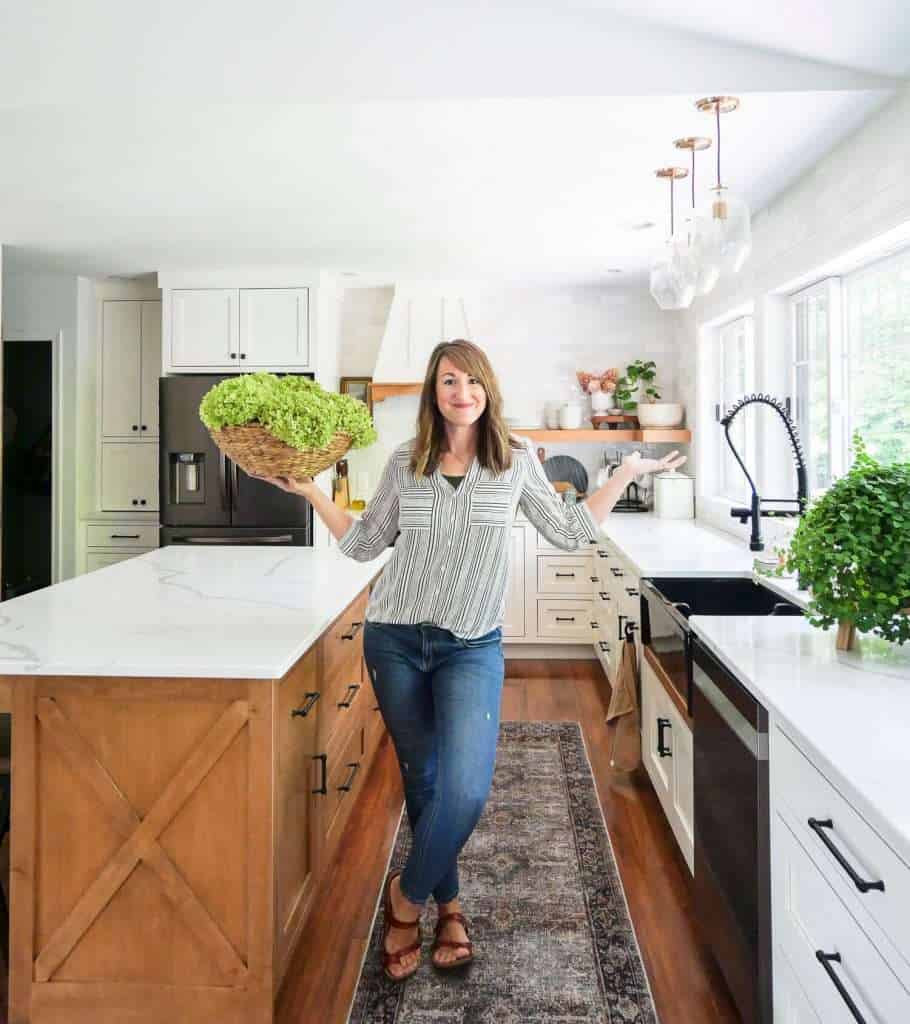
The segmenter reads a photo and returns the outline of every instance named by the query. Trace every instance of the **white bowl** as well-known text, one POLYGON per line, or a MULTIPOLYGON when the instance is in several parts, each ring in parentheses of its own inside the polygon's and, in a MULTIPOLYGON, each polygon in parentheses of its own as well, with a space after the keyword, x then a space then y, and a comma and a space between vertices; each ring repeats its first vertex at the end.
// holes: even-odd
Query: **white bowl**
POLYGON ((642 429, 656 428, 663 429, 677 427, 681 425, 683 421, 684 411, 681 403, 655 402, 657 403, 641 403, 637 405, 636 415, 642 429))

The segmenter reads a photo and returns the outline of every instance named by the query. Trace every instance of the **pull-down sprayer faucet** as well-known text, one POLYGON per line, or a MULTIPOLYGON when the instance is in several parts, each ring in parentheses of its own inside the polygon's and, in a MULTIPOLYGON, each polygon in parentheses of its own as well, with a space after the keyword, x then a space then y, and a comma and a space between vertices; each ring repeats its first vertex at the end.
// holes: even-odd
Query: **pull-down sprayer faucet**
POLYGON ((752 491, 751 508, 738 507, 731 509, 731 515, 744 523, 751 518, 750 551, 764 551, 764 544, 761 536, 760 517, 794 517, 803 514, 808 500, 807 472, 802 447, 795 426, 782 402, 770 395, 759 393, 746 396, 737 401, 720 421, 723 426, 727 443, 746 477, 752 491), (730 425, 734 418, 743 408, 754 403, 766 404, 778 413, 783 421, 792 446, 797 475, 797 499, 763 499, 759 496, 754 482, 735 447, 730 436, 730 425), (762 503, 770 501, 780 504, 797 504, 796 510, 783 510, 761 509, 762 503))

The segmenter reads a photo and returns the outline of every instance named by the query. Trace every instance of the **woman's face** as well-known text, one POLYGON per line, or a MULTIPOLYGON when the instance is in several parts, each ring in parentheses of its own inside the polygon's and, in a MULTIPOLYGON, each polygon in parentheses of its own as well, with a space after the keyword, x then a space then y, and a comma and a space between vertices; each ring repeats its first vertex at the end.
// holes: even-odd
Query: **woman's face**
POLYGON ((443 356, 438 366, 436 380, 436 397, 438 408, 445 419, 453 425, 466 426, 475 423, 481 416, 486 406, 486 393, 480 381, 456 367, 447 357, 443 356))

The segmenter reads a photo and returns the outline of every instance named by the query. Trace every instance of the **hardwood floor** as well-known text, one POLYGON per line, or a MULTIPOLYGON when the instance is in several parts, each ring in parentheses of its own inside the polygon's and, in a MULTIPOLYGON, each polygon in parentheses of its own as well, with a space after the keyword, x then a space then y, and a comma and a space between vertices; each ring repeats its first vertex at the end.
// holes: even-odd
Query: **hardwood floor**
MULTIPOLYGON (((612 779, 608 764, 607 730, 604 721, 610 690, 597 661, 508 660, 502 705, 503 720, 576 720, 581 722, 600 798, 658 1012, 662 1024, 737 1024, 739 1019, 719 972, 697 936, 691 903, 689 874, 643 770, 631 780, 612 779)), ((341 842, 330 875, 335 881, 314 907, 279 1000, 277 1018, 279 1024, 343 1024, 357 979, 402 804, 400 780, 391 744, 386 737, 361 801, 341 842)))

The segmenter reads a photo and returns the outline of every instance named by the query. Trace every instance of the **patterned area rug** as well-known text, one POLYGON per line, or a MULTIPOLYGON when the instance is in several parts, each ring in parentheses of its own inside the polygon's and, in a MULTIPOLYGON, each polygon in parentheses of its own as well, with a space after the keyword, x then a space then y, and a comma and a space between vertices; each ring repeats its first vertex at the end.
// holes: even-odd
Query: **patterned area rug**
MULTIPOLYGON (((436 910, 431 898, 423 915, 424 959, 417 973, 400 986, 387 981, 382 972, 379 955, 383 919, 378 908, 348 1024, 656 1024, 657 1019, 578 723, 571 722, 502 723, 492 793, 480 821, 460 857, 461 896, 475 945, 475 960, 458 975, 437 972, 428 961, 436 910)), ((410 829, 403 815, 391 857, 390 870, 403 866, 410 844, 410 829)))

